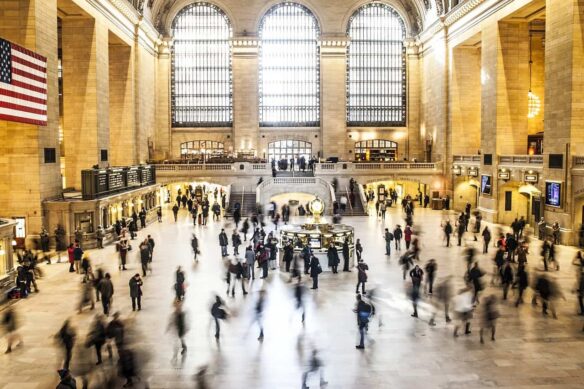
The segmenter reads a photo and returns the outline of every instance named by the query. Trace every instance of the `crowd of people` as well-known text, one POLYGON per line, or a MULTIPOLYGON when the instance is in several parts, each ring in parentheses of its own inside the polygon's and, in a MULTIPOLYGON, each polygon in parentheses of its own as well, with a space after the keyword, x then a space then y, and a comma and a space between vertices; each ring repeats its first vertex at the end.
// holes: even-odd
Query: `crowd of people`
MULTIPOLYGON (((470 204, 452 221, 447 213, 440 227, 446 248, 451 246, 450 237, 454 232, 465 271, 460 275, 446 273, 440 264, 447 259, 423 253, 421 227, 414 223, 414 206, 428 206, 425 197, 420 193, 414 198, 405 194, 401 200, 401 214, 405 222, 390 226, 385 223, 387 207, 398 203, 397 193, 390 188, 387 199, 375 201, 375 193, 367 192, 367 199, 375 205, 377 218, 383 223, 383 236, 386 260, 397 257, 403 274, 404 289, 412 304, 412 318, 427 320, 429 326, 436 326, 443 312, 444 323, 456 322, 452 325, 452 337, 471 334, 475 316, 479 319, 479 342, 484 343, 486 335, 495 342, 501 306, 513 294, 512 304, 516 307, 523 305, 527 290, 531 288, 531 303, 534 307, 541 306, 542 314, 557 318, 556 301, 565 297, 551 273, 560 269, 555 247, 559 242, 558 227, 552 225, 551 234, 538 228, 541 245, 541 270, 527 259, 531 257, 530 239, 524 218, 515 219, 507 230, 495 231, 482 220, 480 213, 472 213, 470 204), (488 272, 480 262, 482 255, 492 256, 491 283, 485 281, 488 272)), ((173 209, 175 223, 181 209, 192 215, 195 225, 206 226, 205 208, 216 216, 213 221, 223 225, 217 239, 219 248, 216 253, 205 253, 205 258, 219 257, 223 263, 227 297, 234 299, 240 288, 242 297, 249 295, 255 278, 266 279, 274 273, 282 273, 290 286, 295 312, 299 312, 302 326, 306 323, 306 303, 310 296, 303 280, 311 280, 313 290, 318 290, 320 276, 334 281, 339 271, 355 273, 355 303, 353 307, 359 340, 356 349, 364 350, 372 340, 369 334, 370 323, 376 319, 382 327, 383 304, 377 288, 366 288, 370 276, 377 277, 365 260, 360 239, 356 239, 354 248, 357 261, 353 267, 348 240, 338 247, 331 240, 326 251, 326 263, 322 263, 306 241, 280 241, 276 232, 280 218, 288 224, 290 215, 289 205, 284 205, 278 213, 277 206, 269 207, 267 217, 274 224, 274 231, 269 230, 260 207, 247 218, 236 205, 233 215, 233 223, 223 220, 222 214, 225 210, 225 193, 221 190, 203 192, 202 198, 197 198, 191 186, 179 192, 173 209), (323 266, 331 270, 325 276, 323 266)), ((77 240, 67 248, 71 272, 81 279, 81 294, 77 309, 79 313, 95 310, 95 302, 101 302, 101 312, 95 315, 84 342, 78 342, 78 331, 67 318, 55 336, 63 355, 63 363, 58 372, 60 380, 58 388, 76 388, 77 376, 84 388, 103 361, 102 350, 106 350, 110 361, 117 355, 117 373, 103 378, 108 382, 116 381, 116 375, 125 379, 124 387, 131 387, 140 378, 141 369, 148 357, 128 341, 128 326, 120 311, 111 312, 114 294, 128 297, 133 312, 142 311, 143 288, 153 270, 155 242, 151 235, 147 234, 136 245, 141 271, 129 276, 127 290, 115 291, 111 274, 98 267, 94 270, 88 253, 77 240), (84 350, 94 349, 95 367, 88 369, 84 350)), ((187 276, 180 265, 173 275, 174 307, 167 329, 176 339, 173 360, 186 355, 188 347, 186 339, 191 320, 183 305, 186 297, 187 276)), ((131 241, 138 238, 130 223, 140 221, 139 230, 147 227, 140 214, 134 214, 129 225, 123 220, 114 226, 118 238, 115 244, 119 259, 118 266, 121 273, 128 268, 128 253, 133 250, 131 241)), ((21 294, 26 295, 33 289, 37 291, 38 258, 30 250, 20 254, 17 281, 21 294)), ((236 319, 237 306, 215 294, 207 314, 214 325, 214 338, 220 343, 222 322, 236 319)), ((263 287, 253 294, 253 316, 250 326, 256 326, 259 343, 264 341, 266 331, 264 320, 270 289, 263 287)), ((3 312, 2 322, 7 334, 7 354, 23 341, 19 332, 20 320, 15 308, 9 308, 3 312)), ((313 349, 302 377, 303 388, 307 388, 307 376, 318 373, 321 385, 326 385, 322 358, 313 349)), ((584 257, 580 251, 572 263, 577 266, 576 289, 580 315, 584 315, 584 257)), ((192 233, 189 244, 196 264, 201 258, 201 245, 197 233, 192 233)), ((205 374, 203 369, 198 376, 202 383, 205 374)))

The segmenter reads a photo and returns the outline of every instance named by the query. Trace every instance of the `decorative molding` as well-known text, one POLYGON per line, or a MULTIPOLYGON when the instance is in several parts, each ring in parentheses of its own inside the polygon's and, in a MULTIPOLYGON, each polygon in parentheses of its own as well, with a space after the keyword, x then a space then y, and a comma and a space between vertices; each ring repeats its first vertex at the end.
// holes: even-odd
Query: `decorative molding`
POLYGON ((254 36, 238 36, 230 39, 230 44, 232 48, 232 55, 239 57, 253 57, 257 56, 259 52, 260 42, 258 38, 254 36))
POLYGON ((475 8, 486 0, 466 0, 457 6, 448 13, 445 18, 444 22, 447 27, 451 25, 473 10, 475 8))
POLYGON ((109 2, 133 24, 137 24, 141 17, 138 11, 126 0, 109 0, 109 2))

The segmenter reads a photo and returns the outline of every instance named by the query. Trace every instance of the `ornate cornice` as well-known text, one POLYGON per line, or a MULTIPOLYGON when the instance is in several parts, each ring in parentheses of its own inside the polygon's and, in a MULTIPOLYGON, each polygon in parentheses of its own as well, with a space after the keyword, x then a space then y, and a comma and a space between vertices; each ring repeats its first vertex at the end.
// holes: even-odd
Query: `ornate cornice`
POLYGON ((470 12, 476 7, 486 0, 467 0, 460 4, 448 13, 445 18, 444 23, 447 27, 451 25, 463 17, 470 12))
POLYGON ((133 24, 137 24, 141 17, 138 11, 126 0, 109 0, 109 2, 133 24))

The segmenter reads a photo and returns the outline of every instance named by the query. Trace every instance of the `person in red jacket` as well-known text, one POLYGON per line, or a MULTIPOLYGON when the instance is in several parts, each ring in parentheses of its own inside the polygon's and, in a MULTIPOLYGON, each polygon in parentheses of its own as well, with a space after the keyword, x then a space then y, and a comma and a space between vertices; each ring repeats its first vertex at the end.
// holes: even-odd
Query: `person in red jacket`
POLYGON ((409 225, 406 225, 405 229, 404 230, 404 237, 407 251, 408 250, 409 250, 412 238, 413 231, 409 225))
POLYGON ((72 243, 68 246, 67 250, 68 256, 68 260, 70 264, 69 272, 75 272, 74 265, 74 246, 72 243))

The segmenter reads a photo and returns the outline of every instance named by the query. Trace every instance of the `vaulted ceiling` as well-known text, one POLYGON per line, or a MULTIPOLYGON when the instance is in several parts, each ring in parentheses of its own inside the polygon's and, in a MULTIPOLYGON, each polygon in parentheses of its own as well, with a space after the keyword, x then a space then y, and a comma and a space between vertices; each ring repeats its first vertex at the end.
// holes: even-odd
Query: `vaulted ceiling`
MULTIPOLYGON (((254 34, 257 30, 257 25, 262 14, 271 6, 284 0, 207 0, 223 9, 231 20, 236 34, 254 34)), ((370 2, 365 0, 295 0, 313 10, 322 25, 321 27, 324 34, 337 34, 345 29, 344 23, 353 11, 363 4, 370 2)), ((444 11, 443 3, 448 0, 385 0, 384 2, 395 7, 406 19, 411 35, 417 35, 427 24, 429 19, 434 19, 444 11)), ((144 15, 151 19, 156 28, 164 35, 168 35, 168 28, 173 18, 180 9, 187 5, 201 0, 146 0, 144 7, 144 15)))

